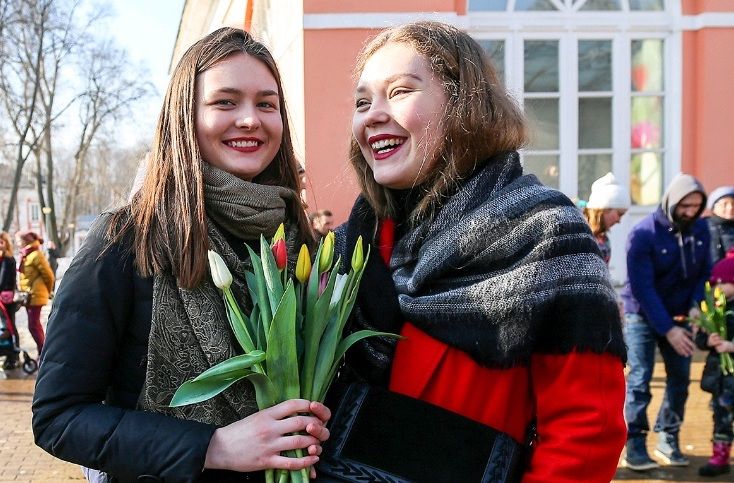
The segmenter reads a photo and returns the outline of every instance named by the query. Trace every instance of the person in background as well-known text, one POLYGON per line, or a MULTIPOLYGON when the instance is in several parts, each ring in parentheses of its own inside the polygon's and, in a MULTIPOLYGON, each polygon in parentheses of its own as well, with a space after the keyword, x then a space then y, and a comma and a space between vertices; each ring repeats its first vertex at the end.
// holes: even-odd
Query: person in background
POLYGON ((611 246, 607 235, 609 230, 619 222, 631 205, 629 193, 624 187, 617 183, 615 176, 610 172, 592 183, 590 196, 583 209, 583 213, 591 229, 605 262, 609 264, 611 256, 611 246))
POLYGON ((646 438, 649 428, 647 409, 651 399, 650 387, 655 361, 655 347, 659 348, 666 370, 666 389, 654 427, 659 439, 654 453, 670 466, 688 466, 689 460, 680 452, 679 431, 684 419, 685 404, 688 396, 691 358, 695 347, 689 327, 685 322, 687 315, 696 315, 698 303, 703 297, 704 285, 710 274, 710 239, 706 221, 700 218, 706 204, 706 194, 700 182, 690 175, 680 173, 672 180, 656 210, 641 220, 630 232, 627 243, 627 280, 621 292, 625 315, 625 339, 628 349, 630 371, 628 375, 625 407, 628 435, 624 464, 634 471, 644 471, 658 467, 657 463, 649 457, 646 447, 646 438))
POLYGON ((45 243, 45 251, 48 261, 53 273, 55 280, 56 276, 58 267, 58 258, 60 257, 60 253, 56 245, 53 241, 49 240, 49 241, 45 243))
MULTIPOLYGON (((720 359, 720 354, 727 353, 734 355, 734 312, 729 312, 726 317, 727 333, 727 338, 723 338, 720 334, 709 334, 703 330, 699 330, 695 338, 697 346, 701 349, 709 351, 701 379, 701 389, 712 394, 710 406, 713 414, 712 456, 705 465, 699 468, 699 475, 711 477, 729 473, 730 469, 729 459, 734 435, 734 374, 724 375, 721 370, 720 359)), ((731 248, 723 259, 717 262, 712 269, 710 279, 711 287, 718 287, 723 293, 727 300, 727 308, 731 310, 734 300, 734 248, 731 248)))
POLYGON ((141 186, 123 207, 99 217, 67 271, 57 293, 33 401, 33 429, 36 443, 54 456, 85 466, 88 477, 108 481, 225 482, 263 482, 265 469, 300 469, 314 466, 329 433, 325 426, 331 414, 324 404, 295 398, 259 411, 253 387, 247 380, 238 382, 218 396, 196 404, 173 408, 168 405, 180 385, 219 363, 241 353, 228 321, 221 293, 212 280, 207 261, 208 249, 219 253, 233 275, 232 290, 240 305, 251 308, 244 272, 253 267, 245 245, 256 246, 261 235, 271 238, 283 222, 293 266, 300 243, 315 244, 299 194, 300 184, 279 71, 269 50, 242 29, 220 28, 192 45, 183 55, 171 75, 141 186), (303 457, 287 457, 283 452, 304 448, 303 457))
POLYGON ((55 284, 55 278, 52 270, 41 248, 43 241, 34 231, 21 231, 16 234, 16 243, 21 249, 21 256, 18 268, 19 276, 19 289, 30 293, 30 298, 26 307, 28 319, 28 328, 36 344, 39 358, 41 357, 45 339, 44 329, 41 323, 41 309, 48 303, 55 284))
MULTIPOLYGON (((15 347, 19 347, 19 335, 16 329, 15 321, 16 305, 13 299, 17 284, 17 279, 16 262, 13 251, 13 244, 9 234, 4 231, 0 233, 0 296, 9 320, 6 324, 6 327, 9 332, 15 347)), ((18 367, 19 355, 15 353, 7 356, 3 364, 3 369, 8 370, 18 367)))
MULTIPOLYGON (((371 328, 403 335, 394 347, 377 338, 347 354, 347 366, 362 378, 396 392, 452 411, 525 443, 533 420, 538 428, 534 449, 522 466, 524 483, 559 481, 609 482, 614 474, 625 437, 623 415, 625 351, 618 309, 606 266, 577 207, 561 192, 542 185, 535 176, 524 174, 518 151, 526 141, 526 121, 478 42, 454 26, 433 22, 415 22, 382 31, 364 47, 357 62, 350 160, 361 189, 347 223, 337 230, 337 246, 343 259, 360 235, 372 248, 358 296, 358 310, 349 330, 371 328)), ((442 436, 460 444, 461 435, 451 435, 448 427, 442 436)), ((424 461, 428 467, 439 462, 424 461)))
POLYGON ((711 237, 711 252, 712 264, 723 258, 726 253, 734 246, 734 186, 721 186, 712 191, 708 199, 707 207, 712 213, 708 220, 711 237))
POLYGON ((310 216, 311 221, 313 229, 317 234, 321 236, 325 236, 333 227, 333 213, 329 210, 324 209, 313 213, 310 216))

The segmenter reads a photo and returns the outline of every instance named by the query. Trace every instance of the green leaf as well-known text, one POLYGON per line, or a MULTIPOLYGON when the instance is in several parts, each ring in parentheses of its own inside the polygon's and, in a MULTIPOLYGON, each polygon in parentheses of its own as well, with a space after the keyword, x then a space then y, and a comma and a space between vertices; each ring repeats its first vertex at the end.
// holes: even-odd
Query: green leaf
POLYGON ((245 244, 250 256, 253 268, 253 276, 247 279, 248 286, 252 294, 254 291, 253 301, 257 300, 260 310, 260 321, 263 327, 263 332, 267 335, 272 317, 272 313, 265 280, 262 263, 259 256, 246 244, 245 244))
POLYGON ((271 249, 264 236, 260 235, 260 247, 262 267, 265 282, 267 289, 267 295, 269 300, 272 313, 276 311, 283 294, 283 285, 280 278, 280 272, 277 268, 271 249))
POLYGON ((211 398, 219 394, 233 384, 251 373, 250 367, 265 360, 265 353, 261 351, 253 351, 252 353, 236 356, 219 363, 191 380, 181 385, 175 393, 169 406, 175 407, 197 403, 211 398))
POLYGON ((296 327, 295 314, 296 303, 295 298, 295 293, 292 280, 289 280, 273 318, 268 337, 267 365, 268 375, 273 381, 277 381, 277 388, 279 392, 277 396, 279 401, 300 397, 300 392, 295 331, 296 327))
POLYGON ((255 389, 258 408, 262 410, 271 407, 276 404, 276 391, 272 382, 266 374, 253 372, 245 376, 253 385, 255 389))
POLYGON ((250 323, 246 316, 242 313, 230 289, 223 290, 223 293, 225 306, 229 323, 239 344, 246 354, 256 349, 249 327, 250 323))
POLYGON ((327 375, 322 382, 319 392, 315 400, 323 402, 329 387, 339 367, 340 361, 350 347, 359 341, 369 337, 379 336, 393 338, 403 338, 398 334, 368 330, 362 330, 353 333, 343 339, 338 343, 332 365, 327 375))
POLYGON ((317 361, 321 352, 321 343, 333 311, 329 311, 331 297, 333 292, 341 260, 337 259, 331 272, 324 292, 319 296, 317 295, 306 308, 306 314, 303 333, 304 343, 303 363, 301 369, 302 389, 301 398, 310 399, 313 393, 314 383, 317 361))

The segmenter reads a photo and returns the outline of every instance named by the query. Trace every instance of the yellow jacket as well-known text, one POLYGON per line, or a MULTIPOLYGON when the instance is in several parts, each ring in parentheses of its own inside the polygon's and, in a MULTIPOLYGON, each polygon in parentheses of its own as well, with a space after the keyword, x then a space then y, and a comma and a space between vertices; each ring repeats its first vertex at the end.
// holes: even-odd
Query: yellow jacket
POLYGON ((19 284, 20 290, 30 291, 31 295, 29 305, 47 305, 50 293, 53 291, 55 279, 49 263, 40 248, 40 243, 36 241, 26 247, 26 250, 35 245, 36 249, 26 255, 23 265, 23 269, 19 274, 19 284))

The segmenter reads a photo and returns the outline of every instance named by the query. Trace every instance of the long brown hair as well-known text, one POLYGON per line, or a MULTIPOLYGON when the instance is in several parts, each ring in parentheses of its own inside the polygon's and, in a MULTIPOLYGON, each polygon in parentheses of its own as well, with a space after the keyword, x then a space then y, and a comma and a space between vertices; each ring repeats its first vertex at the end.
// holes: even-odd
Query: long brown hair
MULTIPOLYGON (((403 43, 409 45, 428 60, 433 72, 442 83, 448 99, 441 126, 445 140, 431 171, 418 189, 425 193, 418 202, 411 215, 413 222, 431 215, 440 205, 441 200, 455 191, 462 180, 496 154, 520 149, 526 142, 526 125, 521 111, 504 87, 484 50, 471 36, 452 26, 436 22, 420 21, 388 29, 380 33, 364 47, 357 60, 355 74, 358 78, 370 57, 388 43, 403 43)), ((350 161, 357 175, 363 194, 380 217, 394 216, 396 210, 394 192, 378 184, 355 139, 351 139, 350 161)))
MULTIPOLYGON (((114 240, 133 230, 134 234, 134 249, 136 267, 142 276, 150 276, 170 269, 181 287, 193 288, 206 276, 208 239, 204 200, 204 185, 201 165, 202 161, 195 133, 196 100, 195 91, 197 79, 200 74, 233 54, 244 53, 258 59, 267 66, 277 83, 283 129, 282 141, 274 159, 262 173, 252 180, 257 183, 284 186, 300 194, 299 164, 294 152, 280 74, 272 55, 264 45, 256 41, 244 30, 226 27, 212 32, 194 44, 185 52, 172 73, 156 128, 145 177, 140 188, 128 205, 114 215, 107 234, 114 240)), ((311 232, 302 204, 296 202, 287 215, 297 222, 302 235, 311 232)))
POLYGON ((599 236, 607 232, 608 228, 604 225, 603 216, 606 209, 597 209, 583 208, 583 214, 587 221, 592 232, 594 236, 599 236))

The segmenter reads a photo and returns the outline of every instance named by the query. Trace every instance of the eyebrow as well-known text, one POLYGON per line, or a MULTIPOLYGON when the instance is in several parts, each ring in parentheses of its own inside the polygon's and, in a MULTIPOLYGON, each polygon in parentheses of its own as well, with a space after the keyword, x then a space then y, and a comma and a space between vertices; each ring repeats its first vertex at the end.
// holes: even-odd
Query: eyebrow
MULTIPOLYGON (((392 75, 383 81, 387 84, 390 84, 402 78, 409 78, 420 81, 424 80, 416 74, 412 73, 400 73, 392 75)), ((357 86, 356 92, 363 92, 368 89, 363 85, 357 86)))
MULTIPOLYGON (((224 93, 241 95, 242 91, 239 89, 231 87, 223 87, 210 92, 210 94, 215 94, 224 93)), ((280 97, 277 91, 269 89, 261 90, 256 93, 256 97, 266 97, 275 96, 280 97)))

